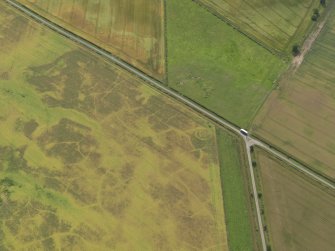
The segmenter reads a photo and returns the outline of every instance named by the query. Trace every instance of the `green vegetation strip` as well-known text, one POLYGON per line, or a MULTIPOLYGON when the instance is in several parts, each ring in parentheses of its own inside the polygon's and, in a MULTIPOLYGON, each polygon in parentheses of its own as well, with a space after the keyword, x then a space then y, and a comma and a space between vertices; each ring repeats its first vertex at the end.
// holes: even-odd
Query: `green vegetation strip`
POLYGON ((253 250, 252 229, 248 212, 248 200, 246 196, 243 175, 243 165, 240 152, 240 143, 238 139, 232 135, 220 129, 217 129, 217 136, 219 153, 221 170, 221 177, 223 194, 227 228, 228 236, 228 242, 230 250, 235 251, 244 251, 253 250))

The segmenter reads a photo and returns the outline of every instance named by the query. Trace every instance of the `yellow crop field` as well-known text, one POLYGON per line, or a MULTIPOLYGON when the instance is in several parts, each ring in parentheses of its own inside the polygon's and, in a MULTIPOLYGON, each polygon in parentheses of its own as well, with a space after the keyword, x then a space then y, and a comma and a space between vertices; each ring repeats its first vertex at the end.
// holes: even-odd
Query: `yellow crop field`
POLYGON ((163 0, 113 0, 109 1, 97 0, 73 0, 69 1, 59 0, 17 0, 21 3, 43 16, 109 51, 148 74, 158 79, 163 81, 165 77, 165 55, 164 22, 164 5, 163 0))
POLYGON ((228 250, 214 126, 193 112, 143 83, 138 79, 114 65, 107 63, 50 30, 25 18, 2 2, 0 6, 0 203, 0 250, 221 250, 228 250))

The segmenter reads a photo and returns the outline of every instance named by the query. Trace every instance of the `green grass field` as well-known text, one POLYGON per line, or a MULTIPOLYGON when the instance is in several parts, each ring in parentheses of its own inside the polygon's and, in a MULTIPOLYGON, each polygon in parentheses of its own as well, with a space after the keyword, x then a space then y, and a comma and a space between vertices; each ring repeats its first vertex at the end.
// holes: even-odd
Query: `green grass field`
POLYGON ((250 221, 251 219, 248 209, 248 196, 245 185, 245 181, 243 177, 243 168, 245 168, 244 162, 240 159, 244 157, 241 152, 241 143, 237 137, 217 127, 217 135, 218 147, 221 169, 221 178, 227 227, 228 239, 228 244, 231 251, 248 251, 254 250, 254 245, 252 237, 252 226, 250 221))
POLYGON ((306 250, 315 250, 330 251, 334 250, 335 242, 335 193, 333 189, 326 188, 315 182, 305 175, 275 158, 262 150, 256 148, 256 159, 257 165, 256 169, 260 179, 260 184, 259 191, 262 191, 262 201, 264 205, 265 223, 271 242, 272 250, 283 250, 287 251, 306 250))
POLYGON ((301 42, 304 37, 306 32, 312 23, 311 17, 313 12, 313 9, 319 7, 319 0, 251 0, 247 1, 243 0, 196 0, 204 5, 212 12, 218 15, 224 20, 234 25, 239 30, 271 50, 279 53, 286 52, 290 52, 292 45, 297 42, 301 42))
POLYGON ((243 127, 247 127, 256 112, 271 89, 274 81, 283 68, 284 63, 266 50, 231 27, 192 1, 188 0, 170 0, 166 2, 167 8, 167 33, 168 55, 168 80, 169 86, 229 120, 243 127))

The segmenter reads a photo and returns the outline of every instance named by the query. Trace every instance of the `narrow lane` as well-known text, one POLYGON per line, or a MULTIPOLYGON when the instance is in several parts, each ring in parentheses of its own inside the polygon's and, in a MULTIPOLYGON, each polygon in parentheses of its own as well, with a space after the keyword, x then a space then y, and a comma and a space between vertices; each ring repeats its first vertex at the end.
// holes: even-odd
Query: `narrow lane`
MULTIPOLYGON (((13 0, 6 0, 7 3, 29 16, 38 22, 83 46, 100 55, 123 68, 139 77, 157 89, 179 101, 196 111, 202 114, 215 123, 228 129, 242 136, 239 132, 240 128, 196 103, 168 87, 162 83, 154 79, 127 63, 108 52, 78 36, 55 24, 13 0)), ((252 137, 247 138, 243 137, 247 150, 250 173, 256 209, 259 230, 261 238, 263 251, 266 251, 266 244, 262 221, 257 194, 257 189, 251 159, 250 146, 256 145, 261 147, 268 151, 272 154, 287 162, 298 169, 319 182, 328 187, 335 189, 335 185, 329 181, 291 159, 283 153, 272 148, 264 142, 252 137)))
POLYGON ((281 152, 277 150, 270 147, 270 146, 263 142, 259 140, 252 137, 247 137, 249 138, 244 140, 249 150, 251 146, 259 146, 259 147, 264 149, 290 165, 296 168, 300 171, 306 174, 311 178, 317 181, 326 186, 335 190, 335 185, 333 182, 329 181, 321 176, 315 172, 307 168, 293 159, 281 152))
POLYGON ((261 213, 259 200, 258 198, 258 194, 255 177, 253 168, 251 155, 250 146, 248 143, 248 139, 246 137, 242 137, 244 138, 245 145, 247 148, 247 155, 249 167, 249 170, 251 178, 251 182, 253 193, 253 197, 255 202, 255 206, 257 215, 258 226, 261 240, 262 244, 263 251, 267 251, 267 247, 266 243, 264 230, 261 213))

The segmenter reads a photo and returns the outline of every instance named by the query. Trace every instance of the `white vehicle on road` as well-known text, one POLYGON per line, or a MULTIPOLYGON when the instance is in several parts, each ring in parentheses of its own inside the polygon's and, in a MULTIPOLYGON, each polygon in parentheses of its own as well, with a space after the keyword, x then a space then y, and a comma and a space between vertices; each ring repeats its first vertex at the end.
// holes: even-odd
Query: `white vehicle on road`
POLYGON ((245 136, 249 136, 249 135, 248 131, 244 129, 240 129, 240 133, 245 136))

